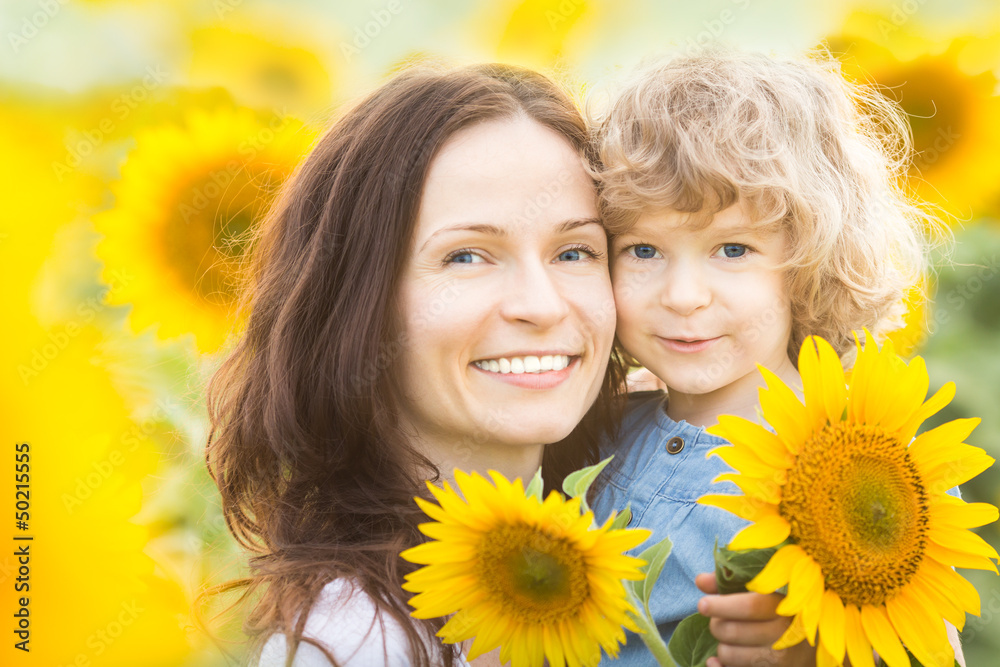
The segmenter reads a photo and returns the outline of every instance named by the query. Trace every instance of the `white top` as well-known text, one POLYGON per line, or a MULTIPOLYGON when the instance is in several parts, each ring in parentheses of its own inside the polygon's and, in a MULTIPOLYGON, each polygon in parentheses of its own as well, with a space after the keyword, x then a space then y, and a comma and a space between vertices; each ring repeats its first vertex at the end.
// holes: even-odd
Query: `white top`
MULTIPOLYGON (((409 647, 405 632, 395 619, 385 614, 376 617, 376 606, 364 591, 352 588, 350 581, 341 578, 332 581, 325 586, 311 609, 304 628, 304 635, 324 644, 342 667, 410 667, 409 647)), ((287 647, 286 639, 283 633, 273 633, 263 648, 258 667, 284 667, 287 647)), ((300 642, 292 667, 331 667, 330 662, 318 648, 305 642, 300 642)), ((469 667, 463 655, 456 661, 456 667, 469 667)))

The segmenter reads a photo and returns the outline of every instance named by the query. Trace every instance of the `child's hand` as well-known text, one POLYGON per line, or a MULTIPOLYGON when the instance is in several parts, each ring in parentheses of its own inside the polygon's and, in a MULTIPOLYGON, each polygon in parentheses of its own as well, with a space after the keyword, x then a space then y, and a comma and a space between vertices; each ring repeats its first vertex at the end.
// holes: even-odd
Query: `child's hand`
POLYGON ((791 623, 791 617, 780 615, 775 611, 783 596, 779 594, 740 593, 725 595, 717 595, 718 591, 714 573, 697 575, 695 582, 699 589, 708 595, 700 600, 698 606, 699 613, 710 618, 710 630, 719 643, 717 658, 710 658, 706 667, 811 667, 815 666, 815 648, 804 642, 777 652, 770 646, 780 638, 791 623))

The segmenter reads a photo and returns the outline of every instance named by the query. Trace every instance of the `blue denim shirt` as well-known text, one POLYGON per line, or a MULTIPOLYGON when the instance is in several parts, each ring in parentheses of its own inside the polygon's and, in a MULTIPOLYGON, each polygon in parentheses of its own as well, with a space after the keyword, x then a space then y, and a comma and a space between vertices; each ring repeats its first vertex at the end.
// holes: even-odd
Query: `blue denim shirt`
MULTIPOLYGON (((706 453, 716 447, 726 445, 727 441, 685 421, 676 422, 666 415, 666 395, 660 391, 631 393, 619 440, 602 446, 602 458, 614 453, 614 458, 602 474, 603 483, 593 504, 596 518, 602 522, 613 510, 620 510, 630 503, 633 514, 630 526, 647 528, 653 533, 645 543, 628 553, 635 555, 669 534, 673 547, 651 596, 650 609, 664 639, 668 640, 680 620, 696 611, 698 601, 703 595, 694 584, 696 574, 714 571, 713 548, 716 542, 724 546, 749 522, 719 508, 695 504, 698 498, 706 494, 740 494, 739 490, 732 482, 711 483, 718 474, 734 471, 718 457, 705 458, 706 453)), ((636 667, 656 664, 639 637, 631 632, 616 661, 604 656, 600 665, 612 664, 616 667, 636 667)))

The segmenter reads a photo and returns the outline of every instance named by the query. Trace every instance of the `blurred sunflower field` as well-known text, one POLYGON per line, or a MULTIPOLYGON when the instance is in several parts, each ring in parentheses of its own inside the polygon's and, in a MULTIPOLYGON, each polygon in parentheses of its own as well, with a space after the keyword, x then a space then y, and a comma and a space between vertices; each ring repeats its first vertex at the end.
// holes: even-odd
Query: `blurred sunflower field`
MULTIPOLYGON (((0 494, 0 515, 6 518, 0 553, 0 664, 46 667, 242 665, 240 619, 222 613, 224 598, 199 605, 207 627, 200 626, 193 606, 200 591, 246 573, 245 557, 229 535, 203 459, 207 428, 203 388, 241 325, 233 316, 236 280, 248 237, 278 189, 342 105, 363 95, 407 63, 507 61, 543 70, 568 85, 580 99, 599 99, 616 77, 649 54, 703 49, 716 42, 782 54, 825 45, 856 80, 876 83, 908 112, 918 153, 912 166, 913 186, 947 221, 956 237, 955 254, 928 279, 931 304, 914 307, 896 342, 927 359, 934 389, 952 379, 958 383, 957 400, 927 428, 956 417, 984 417, 969 442, 1000 457, 1000 6, 991 0, 802 3, 794 0, 720 0, 690 3, 655 0, 334 1, 313 0, 5 0, 0 11, 0 183, 0 261, 4 270, 0 427, 4 466, 15 466, 15 445, 30 445, 30 518, 24 531, 15 526, 16 501, 9 467, 0 494), (23 545, 30 545, 30 594, 16 591, 23 545), (30 652, 16 649, 19 612, 27 608, 30 652)), ((982 593, 982 616, 969 619, 963 634, 968 665, 994 665, 1000 652, 1000 584, 995 574, 966 571, 982 593)), ((1000 470, 995 466, 963 489, 966 499, 1000 503, 1000 470)), ((1000 547, 996 524, 982 529, 983 537, 1000 547)))

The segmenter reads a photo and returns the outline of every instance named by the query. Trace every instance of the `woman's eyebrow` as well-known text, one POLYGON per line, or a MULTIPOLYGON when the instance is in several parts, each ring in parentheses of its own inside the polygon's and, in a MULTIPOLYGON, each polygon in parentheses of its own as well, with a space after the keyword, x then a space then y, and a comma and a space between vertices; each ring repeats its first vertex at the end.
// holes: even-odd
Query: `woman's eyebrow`
MULTIPOLYGON (((461 223, 439 229, 430 235, 421 247, 420 252, 437 236, 441 234, 455 232, 474 232, 500 238, 505 238, 510 234, 508 229, 488 223, 461 223)), ((586 225, 595 224, 603 229, 603 222, 598 218, 580 218, 563 221, 556 229, 557 233, 565 233, 586 225)), ((530 225, 530 219, 524 223, 530 225)))
POLYGON ((557 231, 561 233, 570 231, 577 228, 591 224, 595 224, 599 226, 603 229, 603 224, 600 218, 582 218, 578 219, 573 219, 565 221, 558 227, 557 231))
POLYGON ((437 230, 431 234, 420 248, 420 252, 437 236, 444 233, 463 231, 471 231, 502 238, 508 235, 507 230, 501 227, 487 223, 462 223, 455 225, 442 228, 437 230))

